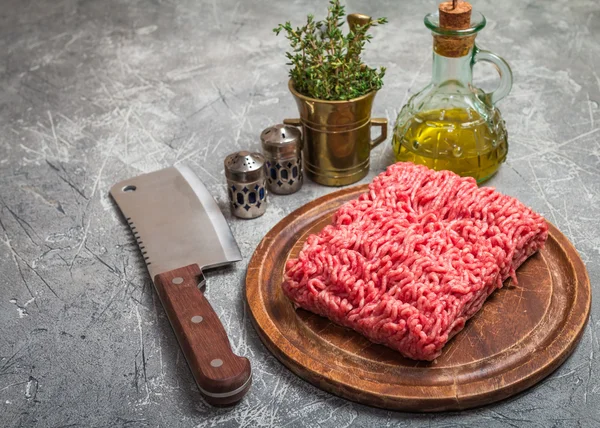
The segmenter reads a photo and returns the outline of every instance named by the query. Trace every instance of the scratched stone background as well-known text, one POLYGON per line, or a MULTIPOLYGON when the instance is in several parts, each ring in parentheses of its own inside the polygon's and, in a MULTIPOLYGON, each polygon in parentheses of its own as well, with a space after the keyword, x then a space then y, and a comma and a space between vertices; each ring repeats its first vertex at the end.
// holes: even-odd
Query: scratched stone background
MULTIPOLYGON (((227 210, 222 161, 232 150, 259 149, 259 131, 297 113, 286 87, 285 40, 272 34, 271 28, 288 19, 299 24, 307 12, 325 13, 325 0, 282 1, 116 0, 3 0, 0 15, 0 425, 4 427, 438 427, 470 426, 503 427, 591 427, 600 425, 599 304, 595 299, 589 324, 575 353, 560 369, 537 386, 509 400, 475 410, 442 414, 410 414, 374 409, 328 395, 290 373, 262 345, 252 327, 242 298, 246 263, 264 234, 287 213, 332 189, 308 183, 292 197, 272 197, 266 215, 254 221, 233 219, 227 210), (233 409, 214 409, 202 402, 155 293, 132 236, 107 194, 110 186, 121 179, 182 162, 189 164, 217 199, 242 250, 244 261, 208 276, 208 296, 225 325, 235 351, 252 359, 255 384, 245 399, 233 409)), ((574 242, 588 268, 595 294, 600 290, 600 238, 598 233, 600 202, 600 5, 594 0, 481 1, 474 3, 490 20, 477 42, 505 57, 513 67, 515 82, 511 95, 500 103, 510 134, 510 157, 490 184, 539 210, 574 242)), ((431 58, 431 37, 421 20, 436 5, 434 1, 347 1, 348 10, 389 17, 390 24, 378 29, 365 57, 369 64, 388 66, 384 88, 377 97, 374 114, 393 120, 408 96, 429 82, 431 58)), ((374 151, 370 179, 392 161, 389 142, 374 151)), ((477 65, 476 81, 489 90, 497 81, 493 69, 477 65)))

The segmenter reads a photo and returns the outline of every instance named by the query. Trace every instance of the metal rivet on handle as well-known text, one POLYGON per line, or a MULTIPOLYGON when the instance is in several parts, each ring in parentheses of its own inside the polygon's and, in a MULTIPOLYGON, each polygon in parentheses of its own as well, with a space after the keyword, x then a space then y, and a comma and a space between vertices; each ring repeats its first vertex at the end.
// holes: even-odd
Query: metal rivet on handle
POLYGON ((216 367, 215 368, 219 367, 223 365, 223 361, 220 359, 213 359, 210 363, 212 367, 216 367))
POLYGON ((195 323, 201 323, 203 321, 203 317, 198 315, 197 316, 193 316, 191 319, 192 322, 195 323))
POLYGON ((185 280, 181 277, 176 277, 172 279, 172 283, 178 285, 183 283, 184 281, 185 280))

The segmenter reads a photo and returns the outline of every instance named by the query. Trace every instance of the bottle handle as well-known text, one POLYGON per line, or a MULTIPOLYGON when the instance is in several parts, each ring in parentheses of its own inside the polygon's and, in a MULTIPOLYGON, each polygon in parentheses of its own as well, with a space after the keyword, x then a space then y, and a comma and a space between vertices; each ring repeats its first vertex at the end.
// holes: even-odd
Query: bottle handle
POLYGON ((476 45, 474 48, 473 64, 481 61, 488 62, 494 65, 498 72, 500 77, 500 82, 497 88, 493 92, 483 94, 484 100, 487 104, 494 105, 509 94, 511 90, 513 81, 513 77, 511 69, 508 63, 504 59, 489 51, 478 49, 476 45))

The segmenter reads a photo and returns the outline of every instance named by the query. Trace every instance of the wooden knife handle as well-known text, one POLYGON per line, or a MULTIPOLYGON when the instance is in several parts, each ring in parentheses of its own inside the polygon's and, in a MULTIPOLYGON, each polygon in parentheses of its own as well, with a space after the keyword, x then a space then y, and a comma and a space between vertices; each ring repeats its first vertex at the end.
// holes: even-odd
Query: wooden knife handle
POLYGON ((245 395, 251 385, 251 368, 249 360, 233 353, 224 327, 208 301, 198 287, 199 279, 204 277, 198 265, 191 265, 157 275, 154 280, 155 286, 174 331, 201 393, 209 404, 220 406, 235 404, 245 395))

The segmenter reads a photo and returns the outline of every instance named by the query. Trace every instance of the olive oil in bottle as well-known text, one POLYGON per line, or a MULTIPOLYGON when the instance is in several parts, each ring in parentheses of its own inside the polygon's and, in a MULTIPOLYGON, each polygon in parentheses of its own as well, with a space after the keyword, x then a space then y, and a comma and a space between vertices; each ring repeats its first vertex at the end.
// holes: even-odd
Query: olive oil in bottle
POLYGON ((481 182, 492 176, 507 156, 508 146, 504 124, 497 112, 487 120, 474 109, 451 108, 419 112, 395 129, 393 139, 393 146, 397 161, 408 161, 427 166, 435 170, 450 170, 462 176, 470 176, 481 182))

